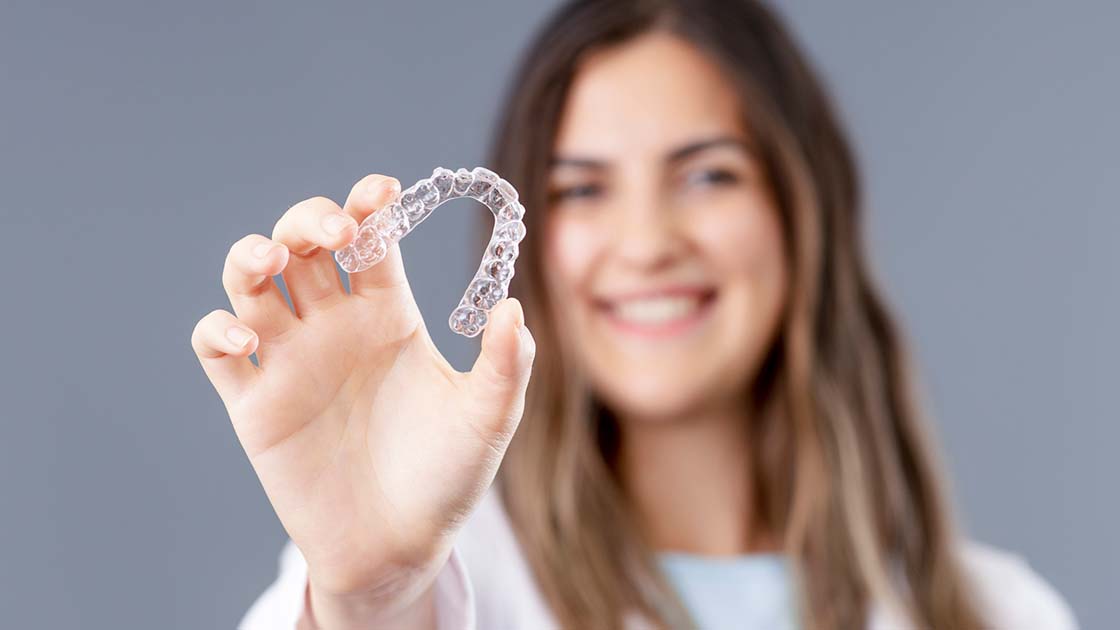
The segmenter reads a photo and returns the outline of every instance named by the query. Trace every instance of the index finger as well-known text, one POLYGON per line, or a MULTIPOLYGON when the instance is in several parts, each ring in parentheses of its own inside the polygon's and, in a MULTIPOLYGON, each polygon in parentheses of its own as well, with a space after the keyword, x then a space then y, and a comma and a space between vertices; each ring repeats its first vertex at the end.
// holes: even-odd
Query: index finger
POLYGON ((378 174, 372 174, 361 179, 355 184, 349 194, 342 210, 351 216, 359 223, 375 211, 394 199, 401 193, 401 183, 395 178, 378 174))
MULTIPOLYGON (((401 191, 401 183, 395 178, 378 174, 372 174, 361 179, 353 187, 344 205, 344 211, 360 223, 373 213, 397 198, 401 191)), ((376 294, 380 289, 408 287, 398 244, 391 244, 383 259, 371 267, 360 272, 350 274, 350 284, 351 292, 357 294, 376 294)))

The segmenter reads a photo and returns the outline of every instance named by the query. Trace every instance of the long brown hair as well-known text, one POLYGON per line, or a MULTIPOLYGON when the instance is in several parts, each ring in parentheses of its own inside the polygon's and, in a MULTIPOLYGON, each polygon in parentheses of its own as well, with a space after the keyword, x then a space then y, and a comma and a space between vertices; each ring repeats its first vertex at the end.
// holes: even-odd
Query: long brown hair
POLYGON ((790 297, 778 335, 749 392, 755 517, 763 529, 779 533, 799 584, 802 623, 814 630, 845 630, 866 624, 872 601, 894 607, 919 627, 962 630, 981 626, 955 555, 956 536, 898 330, 871 277, 862 243, 859 184, 852 152, 821 83, 779 20, 764 5, 748 0, 584 0, 562 6, 537 35, 515 75, 493 142, 490 165, 520 189, 529 229, 511 292, 522 300, 539 348, 523 420, 506 456, 499 479, 502 496, 539 588, 564 628, 618 628, 632 612, 667 627, 692 625, 644 543, 610 463, 618 436, 608 410, 598 403, 558 332, 543 273, 541 253, 549 164, 568 89, 587 55, 660 28, 690 42, 717 63, 742 100, 745 126, 750 130, 781 215, 791 275, 790 297))

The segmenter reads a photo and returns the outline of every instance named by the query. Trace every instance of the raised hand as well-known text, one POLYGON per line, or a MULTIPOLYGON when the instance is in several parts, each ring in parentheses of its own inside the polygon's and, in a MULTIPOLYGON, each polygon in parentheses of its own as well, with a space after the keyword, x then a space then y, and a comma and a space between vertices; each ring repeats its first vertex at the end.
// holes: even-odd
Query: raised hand
POLYGON ((202 366, 225 404, 238 437, 284 527, 307 560, 313 600, 324 608, 343 602, 358 603, 348 608, 387 618, 416 603, 446 559, 456 530, 491 482, 520 417, 535 347, 516 299, 506 299, 492 310, 478 359, 469 373, 455 371, 432 344, 408 285, 396 244, 377 266, 350 276, 351 291, 346 293, 330 253, 353 239, 359 222, 400 192, 398 181, 374 174, 356 183, 343 208, 321 196, 294 205, 277 221, 271 238, 249 234, 231 246, 222 279, 235 314, 220 310, 209 313, 196 327, 191 340, 202 366), (295 309, 290 308, 272 278, 281 272, 295 309), (248 358, 255 351, 259 367, 248 358))

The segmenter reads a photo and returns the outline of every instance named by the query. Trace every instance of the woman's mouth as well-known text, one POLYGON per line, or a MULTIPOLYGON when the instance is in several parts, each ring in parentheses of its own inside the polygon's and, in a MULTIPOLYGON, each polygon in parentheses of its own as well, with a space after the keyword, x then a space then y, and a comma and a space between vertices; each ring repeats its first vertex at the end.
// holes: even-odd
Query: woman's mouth
POLYGON ((650 338, 664 338, 682 334, 698 325, 710 311, 716 296, 715 288, 674 287, 660 290, 631 294, 624 297, 596 300, 597 307, 613 328, 625 333, 650 338))

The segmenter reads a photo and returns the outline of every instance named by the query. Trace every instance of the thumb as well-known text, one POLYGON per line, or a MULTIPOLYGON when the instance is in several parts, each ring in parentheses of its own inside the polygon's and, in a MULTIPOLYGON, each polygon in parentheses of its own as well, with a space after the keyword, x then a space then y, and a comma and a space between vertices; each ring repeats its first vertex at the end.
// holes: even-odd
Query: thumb
POLYGON ((507 298, 498 303, 489 314, 489 320, 482 337, 481 352, 468 376, 468 385, 471 396, 479 407, 479 419, 489 431, 511 436, 521 418, 524 407, 524 400, 536 347, 532 337, 524 323, 524 315, 520 302, 514 298, 507 298))

